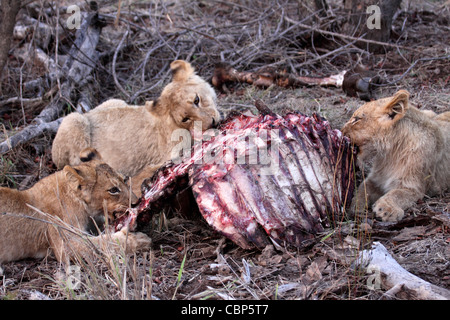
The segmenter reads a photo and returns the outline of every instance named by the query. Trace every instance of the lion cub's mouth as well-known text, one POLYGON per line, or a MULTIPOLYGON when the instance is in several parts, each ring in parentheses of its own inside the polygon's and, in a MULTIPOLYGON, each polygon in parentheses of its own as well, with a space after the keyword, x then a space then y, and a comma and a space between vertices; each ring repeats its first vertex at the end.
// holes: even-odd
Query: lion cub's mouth
POLYGON ((118 219, 119 219, 125 215, 127 214, 127 210, 130 209, 126 206, 122 206, 122 207, 116 209, 109 215, 112 220, 112 221, 109 222, 113 222, 118 219))
POLYGON ((112 213, 112 220, 114 221, 120 218, 124 215, 125 215, 126 211, 124 210, 117 211, 117 210, 112 213))
POLYGON ((88 221, 85 231, 89 234, 93 236, 97 236, 103 232, 105 228, 105 216, 101 214, 90 218, 88 221))

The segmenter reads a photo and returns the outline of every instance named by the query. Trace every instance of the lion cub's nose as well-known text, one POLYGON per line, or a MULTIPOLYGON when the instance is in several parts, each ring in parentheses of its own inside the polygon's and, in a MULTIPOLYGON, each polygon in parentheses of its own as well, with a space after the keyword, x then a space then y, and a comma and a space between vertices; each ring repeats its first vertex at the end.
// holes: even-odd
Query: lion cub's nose
POLYGON ((348 127, 347 123, 342 127, 341 131, 346 137, 348 132, 348 127))
POLYGON ((133 206, 137 204, 139 200, 139 199, 132 191, 130 194, 131 205, 133 206))

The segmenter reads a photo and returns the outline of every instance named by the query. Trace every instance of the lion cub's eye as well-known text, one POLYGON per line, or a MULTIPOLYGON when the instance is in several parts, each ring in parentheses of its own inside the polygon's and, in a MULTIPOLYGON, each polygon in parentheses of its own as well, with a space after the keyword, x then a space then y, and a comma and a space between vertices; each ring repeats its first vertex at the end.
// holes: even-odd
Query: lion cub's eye
POLYGON ((354 124, 361 120, 361 117, 355 116, 354 115, 352 122, 354 124))
POLYGON ((183 124, 184 123, 190 120, 189 119, 188 117, 184 118, 182 120, 183 124))
POLYGON ((200 99, 198 95, 197 94, 194 100, 194 104, 197 106, 199 106, 200 99))
POLYGON ((116 195, 120 193, 120 189, 117 187, 113 187, 109 189, 108 192, 112 195, 116 195))

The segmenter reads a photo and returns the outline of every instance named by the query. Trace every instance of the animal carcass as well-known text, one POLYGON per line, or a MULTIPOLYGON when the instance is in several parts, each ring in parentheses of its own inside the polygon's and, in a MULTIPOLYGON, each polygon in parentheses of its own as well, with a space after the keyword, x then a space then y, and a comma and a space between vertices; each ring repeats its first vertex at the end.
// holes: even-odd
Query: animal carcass
POLYGON ((160 168, 151 179, 146 180, 142 187, 143 195, 138 205, 116 221, 117 230, 127 225, 132 230, 138 229, 150 220, 151 215, 160 211, 165 202, 171 196, 187 187, 191 187, 200 212, 208 224, 243 248, 263 247, 272 240, 279 244, 300 246, 337 220, 342 218, 346 206, 351 200, 354 188, 354 153, 348 140, 340 131, 331 129, 329 123, 317 115, 307 116, 293 111, 282 116, 267 112, 258 115, 242 114, 232 114, 216 129, 211 129, 203 133, 182 160, 176 159, 160 168))

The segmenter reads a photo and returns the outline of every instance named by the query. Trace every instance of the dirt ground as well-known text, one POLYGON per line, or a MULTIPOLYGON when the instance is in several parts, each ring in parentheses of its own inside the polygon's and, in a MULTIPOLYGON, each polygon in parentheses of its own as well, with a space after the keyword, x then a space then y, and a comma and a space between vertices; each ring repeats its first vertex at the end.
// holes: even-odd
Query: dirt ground
MULTIPOLYGON (((389 299, 384 295, 386 288, 369 286, 370 275, 352 266, 352 261, 364 249, 368 249, 373 241, 380 241, 406 270, 435 285, 450 289, 450 192, 438 197, 424 198, 406 212, 406 217, 397 223, 383 223, 376 221, 370 226, 359 221, 348 221, 317 236, 309 247, 276 249, 271 245, 262 250, 244 250, 217 234, 201 218, 188 220, 170 212, 154 217, 151 235, 153 243, 150 252, 141 252, 127 259, 117 258, 113 264, 100 261, 93 265, 75 266, 68 275, 51 254, 43 260, 26 260, 0 265, 0 299, 171 299, 184 300, 223 299, 290 300, 294 299, 359 300, 389 299)), ((407 89, 411 94, 411 104, 419 108, 441 112, 450 110, 450 58, 419 62, 406 74, 407 69, 418 58, 448 56, 449 8, 444 6, 444 1, 404 1, 392 27, 397 43, 407 49, 391 48, 384 54, 369 54, 358 49, 338 54, 332 59, 318 60, 299 69, 294 68, 312 58, 311 38, 301 39, 310 43, 295 55, 286 49, 288 41, 280 34, 278 40, 271 31, 278 25, 275 16, 258 21, 260 14, 270 14, 270 10, 249 9, 248 1, 236 1, 234 6, 216 0, 214 5, 201 1, 190 1, 191 6, 181 6, 177 0, 173 5, 159 6, 153 3, 154 19, 131 13, 147 6, 126 7, 122 12, 121 28, 116 29, 110 24, 104 28, 98 48, 102 56, 102 63, 109 68, 117 44, 127 27, 126 20, 133 23, 135 38, 119 55, 116 66, 118 78, 131 95, 144 87, 154 87, 136 97, 135 103, 154 98, 169 79, 167 62, 174 58, 190 58, 201 76, 211 79, 214 62, 221 55, 214 51, 215 46, 231 45, 231 40, 220 37, 226 32, 213 26, 234 23, 236 29, 230 28, 228 35, 234 36, 237 54, 228 52, 224 57, 236 62, 234 67, 244 70, 255 70, 267 64, 297 70, 299 74, 322 76, 353 67, 358 54, 363 63, 382 74, 388 81, 401 80, 377 90, 376 97, 388 96, 399 89, 407 89), (149 49, 158 45, 158 36, 149 40, 139 26, 147 26, 153 35, 158 34, 168 42, 166 47, 154 50, 153 63, 142 64, 149 49), (257 56, 252 50, 258 46, 258 22, 260 31, 267 39, 271 34, 275 40, 265 43, 267 52, 257 56), (248 41, 235 38, 240 23, 248 30, 248 41), (165 35, 180 30, 189 31, 186 37, 175 40, 165 35), (130 65, 146 69, 148 74, 137 72, 127 75, 130 65), (284 54, 286 64, 276 64, 284 54), (254 25, 245 25, 246 21, 255 18, 254 25), (212 37, 202 37, 209 31, 212 37)), ((354 111, 365 102, 348 96, 338 87, 262 88, 239 83, 218 93, 218 105, 224 116, 232 111, 254 110, 254 99, 262 99, 273 111, 298 110, 306 114, 317 112, 326 118, 334 128, 340 129, 354 111)), ((27 143, 0 157, 0 185, 24 189, 55 170, 51 157, 52 134, 46 134, 27 143)), ((13 70, 24 69, 24 78, 33 79, 38 71, 18 60, 11 59, 8 77, 3 80, 0 103, 0 120, 3 125, 2 138, 20 130, 40 112, 39 108, 21 111, 20 107, 1 104, 5 100, 18 94, 18 80, 13 70)), ((114 86, 111 73, 96 72, 88 85, 92 86, 95 104, 109 97, 125 98, 114 86)), ((315 55, 331 51, 323 38, 316 46, 324 49, 315 55)), ((103 8, 105 14, 115 15, 117 6, 103 8)), ((279 2, 261 1, 273 5, 279 2)), ((301 50, 291 46, 289 50, 301 50)), ((22 45, 16 41, 15 48, 22 45)))

